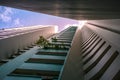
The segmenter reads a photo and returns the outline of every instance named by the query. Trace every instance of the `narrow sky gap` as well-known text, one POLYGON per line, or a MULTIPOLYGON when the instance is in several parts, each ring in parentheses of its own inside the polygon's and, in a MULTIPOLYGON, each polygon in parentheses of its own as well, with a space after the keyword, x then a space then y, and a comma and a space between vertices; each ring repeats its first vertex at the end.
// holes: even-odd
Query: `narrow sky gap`
POLYGON ((8 28, 21 27, 31 26, 38 25, 57 25, 58 27, 58 31, 59 31, 63 30, 65 26, 69 24, 70 25, 74 24, 78 24, 78 22, 79 21, 70 19, 54 16, 53 16, 45 14, 33 12, 24 10, 17 9, 3 6, 0 6, 0 29, 4 28, 8 28))

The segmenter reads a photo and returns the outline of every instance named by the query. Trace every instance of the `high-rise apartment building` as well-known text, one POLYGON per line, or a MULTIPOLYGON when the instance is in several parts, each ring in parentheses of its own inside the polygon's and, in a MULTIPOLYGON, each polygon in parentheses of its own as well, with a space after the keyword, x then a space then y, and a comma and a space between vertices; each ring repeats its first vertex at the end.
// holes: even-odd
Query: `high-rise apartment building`
MULTIPOLYGON (((49 35, 50 36, 49 40, 52 41, 52 38, 56 38, 57 42, 51 42, 50 46, 48 47, 52 49, 41 49, 33 44, 33 47, 30 46, 27 50, 19 50, 18 53, 22 55, 16 56, 17 55, 13 55, 11 60, 8 62, 7 60, 3 60, 5 58, 0 56, 2 60, 1 61, 1 62, 6 63, 1 66, 0 67, 0 78, 3 80, 26 80, 24 79, 33 80, 86 80, 119 80, 120 78, 120 60, 119 62, 120 56, 120 49, 119 51, 120 45, 120 27, 119 29, 120 23, 120 13, 119 2, 113 0, 109 1, 105 0, 104 1, 90 0, 71 0, 73 1, 65 0, 47 0, 43 1, 39 0, 25 0, 23 1, 19 0, 13 1, 15 0, 0 0, 0 5, 8 6, 33 11, 40 12, 57 16, 69 18, 79 20, 87 20, 87 21, 82 28, 78 27, 72 26, 66 29, 58 34, 53 36, 49 35), (53 46, 57 48, 60 48, 58 49, 53 49, 53 46)), ((54 32, 54 27, 50 29, 54 32)))
POLYGON ((1 59, 0 74, 0 78, 3 80, 23 80, 27 79, 32 80, 73 80, 77 79, 84 80, 98 80, 96 79, 104 80, 108 79, 111 80, 115 80, 119 79, 119 48, 108 41, 106 39, 89 28, 84 26, 81 30, 78 26, 72 26, 61 32, 60 33, 50 37, 49 40, 51 45, 49 45, 50 47, 41 48, 38 46, 32 45, 23 50, 20 50, 16 53, 10 55, 9 58, 1 59), (56 41, 53 39, 55 37, 56 41))

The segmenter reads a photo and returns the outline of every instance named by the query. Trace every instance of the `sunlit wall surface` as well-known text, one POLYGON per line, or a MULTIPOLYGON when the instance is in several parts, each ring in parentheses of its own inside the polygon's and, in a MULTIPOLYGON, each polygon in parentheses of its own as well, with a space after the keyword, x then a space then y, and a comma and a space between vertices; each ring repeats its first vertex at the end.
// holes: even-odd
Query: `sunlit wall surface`
POLYGON ((58 27, 58 31, 59 31, 63 30, 65 25, 70 24, 78 24, 78 22, 79 21, 75 20, 64 18, 53 16, 40 13, 39 13, 28 11, 18 9, 2 6, 0 6, 0 29, 5 28, 20 27, 30 26, 37 25, 57 25, 58 27))

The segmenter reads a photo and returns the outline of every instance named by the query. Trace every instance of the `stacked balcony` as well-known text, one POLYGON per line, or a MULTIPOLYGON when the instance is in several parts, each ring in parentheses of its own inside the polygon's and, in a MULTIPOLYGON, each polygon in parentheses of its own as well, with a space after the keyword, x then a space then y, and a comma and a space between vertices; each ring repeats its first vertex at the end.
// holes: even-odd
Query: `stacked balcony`
MULTIPOLYGON (((4 74, 0 74, 0 78, 4 80, 27 80, 25 79, 32 80, 58 80, 60 74, 64 65, 64 62, 66 58, 68 52, 72 44, 72 40, 77 27, 71 27, 62 32, 57 35, 56 35, 52 37, 56 37, 57 41, 57 42, 52 41, 51 44, 54 45, 62 45, 64 42, 64 44, 66 48, 64 49, 47 49, 41 48, 37 46, 35 46, 29 50, 25 52, 19 56, 13 59, 0 67, 0 71, 4 74), (3 70, 7 70, 6 72, 3 70), (8 68, 10 69, 7 69, 8 68)), ((52 36, 51 38, 48 40, 51 40, 52 36)))

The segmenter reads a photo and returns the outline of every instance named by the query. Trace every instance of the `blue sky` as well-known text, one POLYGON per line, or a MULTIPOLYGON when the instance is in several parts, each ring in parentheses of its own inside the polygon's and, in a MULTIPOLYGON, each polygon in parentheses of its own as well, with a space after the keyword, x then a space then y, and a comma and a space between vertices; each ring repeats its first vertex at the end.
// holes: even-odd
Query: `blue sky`
POLYGON ((59 27, 59 31, 63 29, 65 25, 70 24, 78 24, 78 22, 79 21, 75 20, 64 18, 53 16, 40 13, 33 12, 24 10, 17 9, 3 6, 0 6, 0 29, 2 28, 6 28, 19 27, 23 27, 37 25, 58 25, 59 27))

